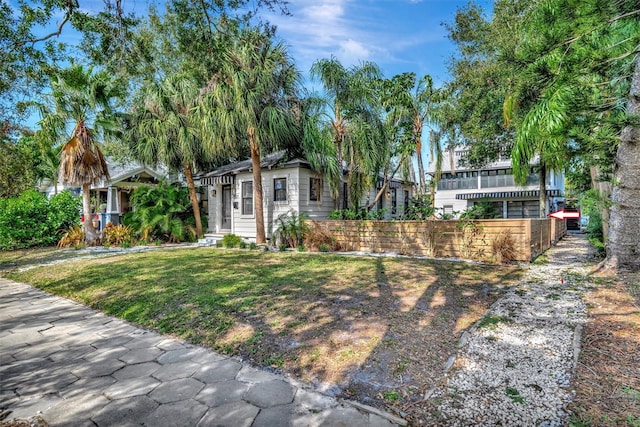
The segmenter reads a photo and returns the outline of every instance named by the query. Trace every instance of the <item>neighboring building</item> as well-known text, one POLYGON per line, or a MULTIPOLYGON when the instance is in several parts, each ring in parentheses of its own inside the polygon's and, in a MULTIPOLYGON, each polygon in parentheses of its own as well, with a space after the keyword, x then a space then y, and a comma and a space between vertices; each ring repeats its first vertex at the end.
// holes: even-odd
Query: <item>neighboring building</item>
MULTIPOLYGON (((287 160, 282 151, 262 157, 261 161, 265 227, 268 236, 277 226, 276 221, 280 215, 292 213, 305 214, 311 219, 326 219, 334 209, 334 202, 330 194, 329 186, 325 179, 312 170, 308 162, 299 158, 287 160)), ((206 188, 206 197, 208 201, 208 233, 218 235, 232 233, 252 241, 256 236, 252 167, 250 159, 235 163, 226 165, 199 176, 199 185, 206 188)), ((398 217, 402 215, 411 195, 409 186, 404 185, 399 181, 395 180, 390 183, 388 190, 376 207, 385 209, 387 217, 398 217)), ((375 197, 376 191, 371 188, 369 198, 375 197)))
MULTIPOLYGON (((458 149, 453 152, 455 164, 452 171, 450 153, 443 153, 442 173, 435 192, 435 207, 445 214, 459 214, 484 199, 488 199, 502 214, 502 218, 539 218, 539 194, 540 186, 538 173, 534 171, 533 165, 526 186, 517 186, 514 181, 510 158, 503 158, 480 169, 466 168, 459 165, 466 154, 465 149, 458 149)), ((564 172, 548 171, 546 186, 547 195, 546 208, 547 213, 560 209, 564 206, 564 172)), ((436 171, 433 161, 429 167, 429 174, 433 175, 436 171)))
MULTIPOLYGON (((107 163, 111 180, 108 182, 104 180, 92 186, 92 198, 95 202, 97 210, 95 214, 99 217, 99 231, 109 222, 119 224, 122 215, 131 210, 129 199, 131 192, 136 188, 143 185, 152 185, 158 183, 161 179, 169 177, 165 169, 155 169, 135 162, 117 163, 108 159, 107 163)), ((81 187, 72 187, 58 183, 56 189, 50 180, 45 180, 36 188, 50 198, 56 193, 67 189, 77 196, 81 195, 81 187)))

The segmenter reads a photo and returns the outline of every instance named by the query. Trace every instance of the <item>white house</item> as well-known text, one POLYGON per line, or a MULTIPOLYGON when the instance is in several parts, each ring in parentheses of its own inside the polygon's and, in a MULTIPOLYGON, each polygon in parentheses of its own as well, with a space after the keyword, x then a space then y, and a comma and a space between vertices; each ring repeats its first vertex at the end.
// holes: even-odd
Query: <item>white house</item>
MULTIPOLYGON (((261 164, 262 168, 263 203, 264 208, 265 228, 268 234, 274 230, 276 221, 280 215, 294 212, 299 215, 304 213, 311 219, 326 219, 334 209, 334 204, 327 181, 320 175, 313 171, 306 160, 298 158, 287 160, 284 152, 278 152, 263 157, 261 164)), ((208 233, 212 235, 235 234, 249 240, 255 239, 256 233, 252 169, 251 160, 246 160, 226 165, 199 176, 199 185, 206 188, 208 223, 208 233)), ((384 208, 387 217, 398 217, 403 214, 411 196, 410 187, 397 180, 393 180, 389 185, 388 190, 377 205, 378 209, 384 208)), ((369 195, 371 201, 375 195, 375 190, 371 188, 369 195)))
MULTIPOLYGON (((540 181, 538 173, 532 169, 525 186, 519 186, 515 184, 510 158, 503 158, 480 169, 462 167, 460 163, 467 153, 464 149, 455 149, 453 153, 454 166, 452 171, 451 152, 443 153, 442 173, 435 192, 435 207, 440 209, 445 214, 461 213, 483 199, 488 199, 502 214, 502 218, 539 218, 539 205, 540 181)), ((564 205, 564 173, 560 171, 548 171, 546 179, 546 191, 547 195, 546 208, 547 212, 561 209, 564 205)), ((429 167, 429 173, 433 176, 435 172, 435 165, 432 161, 429 167)))

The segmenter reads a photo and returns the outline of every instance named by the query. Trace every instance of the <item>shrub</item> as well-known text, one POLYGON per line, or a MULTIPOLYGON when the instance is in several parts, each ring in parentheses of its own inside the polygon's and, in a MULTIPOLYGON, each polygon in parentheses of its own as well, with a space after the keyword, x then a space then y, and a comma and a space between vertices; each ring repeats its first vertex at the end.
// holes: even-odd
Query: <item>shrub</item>
MULTIPOLYGON (((187 189, 162 182, 155 187, 145 186, 136 188, 129 199, 134 210, 123 217, 123 223, 131 228, 140 240, 149 242, 158 240, 169 242, 194 241, 196 236, 193 214, 187 189)), ((204 216, 201 222, 206 223, 204 216)))
POLYGON ((304 235, 309 232, 309 227, 306 221, 308 217, 305 213, 298 215, 294 212, 290 212, 292 213, 280 215, 277 219, 277 223, 278 225, 274 233, 274 242, 280 246, 284 244, 285 248, 290 247, 294 248, 303 243, 304 235))
POLYGON ((222 245, 227 248, 232 248, 239 247, 242 241, 241 237, 234 234, 228 234, 222 237, 222 245))
POLYGON ((501 214, 495 206, 487 199, 483 199, 466 210, 461 214, 460 219, 466 220, 481 219, 491 219, 500 218, 501 214))
POLYGON ((323 246, 327 248, 326 252, 327 251, 332 250, 336 251, 340 249, 339 245, 334 237, 328 232, 322 229, 318 223, 312 223, 311 227, 305 235, 304 242, 305 247, 312 251, 320 251, 323 246))
POLYGON ((240 249, 246 249, 247 247, 247 243, 244 241, 240 241, 239 246, 240 249))
POLYGON ((254 242, 250 242, 249 247, 250 250, 256 250, 258 247, 258 245, 254 242))
POLYGON ((81 248, 85 240, 84 228, 77 224, 72 226, 64 233, 62 237, 59 241, 57 246, 60 248, 67 247, 81 248))
POLYGON ((73 225, 79 225, 80 217, 80 199, 72 196, 70 192, 64 191, 49 200, 43 195, 33 190, 28 190, 18 197, 6 199, 0 199, 0 250, 8 250, 38 246, 55 245, 59 239, 60 234, 73 225))
POLYGON ((408 208, 404 215, 404 219, 409 220, 425 220, 433 217, 435 213, 435 209, 432 205, 430 196, 425 194, 426 195, 418 195, 414 196, 411 200, 408 208))
POLYGON ((384 218, 386 212, 386 208, 380 209, 368 210, 364 208, 359 208, 355 210, 351 209, 335 210, 330 213, 329 219, 338 220, 380 220, 384 218))
POLYGON ((123 224, 120 224, 116 226, 110 222, 106 224, 106 225, 103 231, 103 244, 111 246, 130 246, 133 241, 133 232, 131 228, 123 224))
POLYGON ((494 238, 492 242, 492 252, 496 259, 497 263, 508 263, 513 261, 517 258, 516 245, 512 235, 507 232, 503 232, 494 238))

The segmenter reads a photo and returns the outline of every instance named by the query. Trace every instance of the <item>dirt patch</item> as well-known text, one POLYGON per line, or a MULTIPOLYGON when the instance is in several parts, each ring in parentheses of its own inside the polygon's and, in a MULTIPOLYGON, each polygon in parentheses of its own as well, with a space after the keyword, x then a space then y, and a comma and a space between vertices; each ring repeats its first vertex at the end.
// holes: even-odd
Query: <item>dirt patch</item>
POLYGON ((279 305, 278 287, 273 287, 274 299, 263 303, 258 310, 237 324, 226 336, 227 353, 244 355, 257 363, 286 371, 314 384, 326 393, 345 397, 388 410, 405 418, 411 418, 410 410, 443 374, 447 360, 456 350, 457 342, 463 332, 481 318, 488 308, 519 275, 517 268, 448 262, 435 262, 407 259, 381 260, 376 265, 375 271, 342 271, 344 279, 325 284, 324 290, 305 290, 318 295, 296 296, 297 304, 279 305), (247 345, 259 340, 261 345, 247 345))
POLYGON ((604 426, 640 426, 640 336, 640 274, 626 274, 619 277, 593 277, 594 285, 585 296, 588 307, 588 320, 583 332, 582 345, 575 383, 577 393, 571 408, 574 413, 570 421, 573 426, 595 425, 604 426))

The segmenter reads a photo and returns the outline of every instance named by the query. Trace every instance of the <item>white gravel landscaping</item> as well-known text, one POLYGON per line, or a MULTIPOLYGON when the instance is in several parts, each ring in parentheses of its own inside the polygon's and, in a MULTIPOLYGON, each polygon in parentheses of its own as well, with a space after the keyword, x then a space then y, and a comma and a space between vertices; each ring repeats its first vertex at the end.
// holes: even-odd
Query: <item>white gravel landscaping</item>
POLYGON ((441 382, 426 395, 434 405, 443 422, 452 426, 483 425, 521 426, 565 426, 567 416, 566 407, 573 397, 571 381, 578 355, 582 326, 586 320, 586 308, 581 298, 583 287, 581 280, 588 272, 583 264, 588 248, 569 249, 570 243, 561 243, 550 251, 548 265, 531 265, 522 280, 493 305, 482 319, 462 337, 456 359, 441 382))

